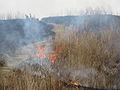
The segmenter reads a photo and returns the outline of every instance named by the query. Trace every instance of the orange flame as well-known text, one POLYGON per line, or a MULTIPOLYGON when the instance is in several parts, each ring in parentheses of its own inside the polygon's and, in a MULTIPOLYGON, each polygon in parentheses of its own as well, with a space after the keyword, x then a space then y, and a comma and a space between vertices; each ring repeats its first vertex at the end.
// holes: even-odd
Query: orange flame
POLYGON ((79 83, 73 82, 69 84, 73 85, 81 85, 79 83))
POLYGON ((55 52, 51 54, 48 56, 47 57, 44 53, 44 49, 43 47, 42 49, 40 44, 36 44, 36 49, 37 47, 38 53, 37 54, 33 54, 33 56, 37 56, 36 57, 49 59, 51 63, 55 63, 54 62, 57 56, 59 56, 58 52, 62 49, 64 48, 62 46, 56 47, 56 48, 55 52))

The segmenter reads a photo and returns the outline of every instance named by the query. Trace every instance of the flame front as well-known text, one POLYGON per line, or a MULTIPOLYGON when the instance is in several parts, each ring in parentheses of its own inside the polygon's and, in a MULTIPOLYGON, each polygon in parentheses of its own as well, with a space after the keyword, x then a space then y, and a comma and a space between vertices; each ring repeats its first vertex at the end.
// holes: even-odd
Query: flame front
POLYGON ((79 83, 73 82, 69 84, 77 86, 75 85, 81 85, 79 83))
POLYGON ((51 63, 54 63, 57 56, 58 58, 59 54, 59 51, 64 48, 62 46, 56 47, 55 51, 51 54, 48 56, 44 54, 44 47, 40 47, 42 46, 39 44, 35 44, 36 48, 37 48, 38 52, 37 54, 33 54, 34 57, 44 58, 49 59, 51 63))

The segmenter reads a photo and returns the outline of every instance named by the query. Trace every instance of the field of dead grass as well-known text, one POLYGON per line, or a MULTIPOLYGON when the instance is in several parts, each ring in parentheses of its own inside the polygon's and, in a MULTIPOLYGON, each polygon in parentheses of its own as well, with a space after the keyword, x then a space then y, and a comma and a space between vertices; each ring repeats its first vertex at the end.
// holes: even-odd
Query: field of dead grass
POLYGON ((82 32, 78 30, 72 30, 69 28, 62 25, 53 25, 56 27, 52 30, 56 33, 54 40, 53 41, 53 47, 58 46, 64 46, 63 50, 59 52, 59 57, 56 58, 54 67, 55 67, 56 72, 54 73, 59 73, 60 75, 59 76, 55 78, 47 73, 44 78, 39 77, 41 76, 32 75, 19 71, 15 71, 3 66, 0 69, 0 90, 83 90, 80 88, 70 88, 64 87, 62 80, 66 82, 69 82, 69 80, 81 83, 81 85, 92 87, 102 88, 106 88, 110 89, 115 88, 120 88, 120 75, 120 46, 120 30, 110 29, 106 29, 98 32, 94 32, 86 31, 82 32))
POLYGON ((107 88, 119 87, 119 82, 120 84, 118 77, 119 79, 120 69, 120 51, 119 47, 120 43, 120 29, 116 30, 112 28, 107 30, 107 29, 99 31, 99 32, 84 31, 84 32, 78 30, 72 30, 60 25, 57 25, 54 31, 57 33, 55 38, 54 43, 56 45, 63 45, 64 48, 60 54, 61 55, 60 62, 58 58, 57 60, 59 64, 57 65, 58 69, 67 70, 71 69, 71 72, 68 74, 72 74, 72 72, 74 73, 72 77, 74 77, 74 81, 78 80, 81 84, 92 87, 107 88), (86 73, 90 71, 84 72, 81 71, 84 70, 84 71, 88 68, 94 69, 95 72, 93 73, 88 73, 90 74, 86 73), (81 72, 83 75, 83 76, 88 74, 88 76, 84 78, 82 77, 81 72), (77 76, 75 73, 75 70, 79 72, 80 72, 77 76))

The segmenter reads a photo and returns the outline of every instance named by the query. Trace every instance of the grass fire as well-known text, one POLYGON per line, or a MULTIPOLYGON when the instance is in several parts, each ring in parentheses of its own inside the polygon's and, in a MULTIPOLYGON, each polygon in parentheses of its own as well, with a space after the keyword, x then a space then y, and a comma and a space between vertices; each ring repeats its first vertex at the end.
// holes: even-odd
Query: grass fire
POLYGON ((71 16, 60 16, 44 18, 40 20, 36 19, 32 17, 28 17, 24 19, 20 19, 0 20, 0 90, 115 90, 120 90, 120 16, 107 14, 95 14, 89 15, 71 16))
POLYGON ((51 54, 48 56, 47 57, 44 53, 44 47, 42 48, 40 44, 36 44, 36 47, 38 51, 38 53, 34 55, 33 53, 33 56, 36 57, 49 59, 51 63, 54 63, 56 58, 59 56, 59 49, 60 51, 63 47, 62 46, 56 47, 55 51, 51 54))

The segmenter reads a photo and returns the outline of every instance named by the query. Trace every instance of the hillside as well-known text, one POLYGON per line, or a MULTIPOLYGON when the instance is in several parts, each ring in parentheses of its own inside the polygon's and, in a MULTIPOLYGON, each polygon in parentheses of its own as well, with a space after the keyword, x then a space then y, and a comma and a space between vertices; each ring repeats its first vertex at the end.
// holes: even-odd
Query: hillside
POLYGON ((54 27, 53 26, 42 22, 35 19, 14 19, 12 20, 0 20, 0 53, 7 53, 11 54, 15 52, 15 51, 18 47, 22 47, 29 44, 44 40, 45 39, 51 35, 52 35, 56 34, 50 30, 54 27))
POLYGON ((112 15, 87 15, 83 16, 60 16, 44 18, 40 21, 30 18, 24 19, 4 20, 0 20, 0 79, 1 79, 0 83, 0 87, 3 90, 16 90, 14 89, 23 90, 105 90, 103 89, 113 90, 120 89, 120 17, 112 15), (78 85, 71 85, 76 84, 78 85), (53 60, 53 62, 50 61, 53 60), (48 38, 51 37, 53 38, 48 38))
POLYGON ((54 29, 53 30, 56 34, 55 36, 54 45, 62 45, 64 46, 64 50, 62 51, 60 55, 62 58, 61 62, 59 62, 59 57, 57 61, 59 63, 57 67, 58 69, 59 70, 55 72, 61 73, 60 74, 59 78, 63 78, 65 81, 69 81, 71 78, 73 82, 74 81, 80 82, 82 84, 86 86, 102 88, 106 88, 113 89, 120 88, 120 83, 118 78, 120 77, 120 54, 119 56, 120 50, 120 18, 119 16, 109 15, 88 15, 84 16, 62 16, 43 18, 42 21, 45 22, 50 23, 54 25, 54 29))
POLYGON ((111 24, 113 28, 120 28, 120 16, 110 15, 84 15, 82 16, 61 16, 51 17, 43 18, 41 21, 48 23, 61 24, 66 26, 72 28, 83 30, 85 30, 85 28, 90 29, 95 31, 97 30, 98 32, 98 28, 106 28, 111 27, 111 24))

